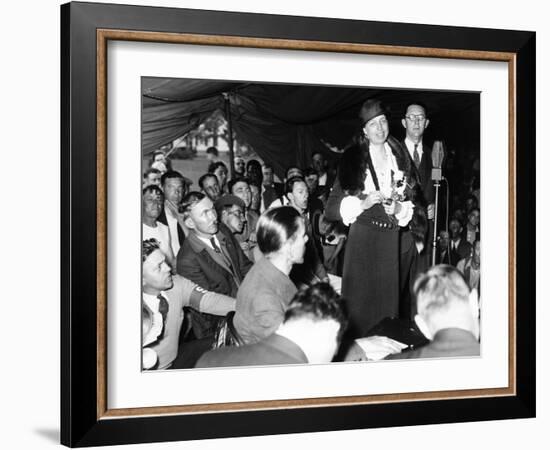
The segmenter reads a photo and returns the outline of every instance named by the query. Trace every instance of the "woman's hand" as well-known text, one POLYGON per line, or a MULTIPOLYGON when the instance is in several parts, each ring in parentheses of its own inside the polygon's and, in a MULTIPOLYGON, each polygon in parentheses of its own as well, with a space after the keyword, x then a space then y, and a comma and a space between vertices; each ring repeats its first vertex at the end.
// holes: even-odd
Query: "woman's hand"
POLYGON ((366 198, 362 200, 361 205, 361 207, 365 210, 369 209, 374 205, 382 202, 382 196, 380 192, 381 191, 374 191, 369 194, 368 194, 366 198))
POLYGON ((385 199, 383 203, 384 211, 385 209, 386 214, 391 215, 393 215, 398 214, 401 209, 401 207, 400 203, 391 199, 385 199))

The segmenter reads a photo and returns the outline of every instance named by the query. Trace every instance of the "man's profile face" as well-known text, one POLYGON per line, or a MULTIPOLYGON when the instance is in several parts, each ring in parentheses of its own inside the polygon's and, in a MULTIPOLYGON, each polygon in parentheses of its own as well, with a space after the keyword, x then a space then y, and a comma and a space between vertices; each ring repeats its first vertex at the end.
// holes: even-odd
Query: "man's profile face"
POLYGON ((263 184, 267 186, 269 186, 274 183, 272 182, 274 181, 273 170, 271 167, 264 167, 262 168, 263 180, 263 184))
POLYGON ((230 209, 223 212, 224 219, 223 221, 226 226, 230 229, 232 233, 242 233, 244 227, 245 221, 245 215, 242 207, 238 205, 232 205, 230 209))
POLYGON ((181 178, 169 178, 165 180, 164 187, 164 192, 166 199, 176 205, 180 204, 183 198, 186 193, 185 184, 181 178))
POLYGON ((164 254, 158 249, 150 254, 143 263, 142 280, 144 291, 149 294, 157 294, 161 291, 165 291, 171 289, 173 286, 173 280, 170 267, 166 262, 164 254))
POLYGON ((309 195, 309 191, 306 183, 302 181, 298 181, 293 184, 292 192, 288 194, 290 200, 293 206, 294 206, 301 211, 307 209, 309 195))
POLYGON ((217 177, 213 176, 208 176, 203 180, 202 187, 205 194, 213 201, 217 200, 220 196, 221 190, 217 177))
POLYGON ((155 220, 159 217, 162 211, 163 203, 164 200, 162 195, 161 195, 156 192, 149 191, 144 194, 142 198, 143 212, 144 216, 155 220))
POLYGON ((407 109, 405 116, 402 120, 402 124, 406 131, 406 135, 411 139, 416 140, 422 138, 425 130, 429 124, 429 119, 426 118, 426 113, 423 107, 419 105, 410 105, 407 109))
POLYGON ((186 222, 189 228, 194 229, 200 236, 209 237, 218 232, 217 214, 214 208, 213 202, 207 196, 194 205, 189 212, 189 216, 186 222))
POLYGON ((222 166, 218 166, 214 171, 214 175, 217 177, 219 185, 224 187, 227 180, 227 170, 222 166))

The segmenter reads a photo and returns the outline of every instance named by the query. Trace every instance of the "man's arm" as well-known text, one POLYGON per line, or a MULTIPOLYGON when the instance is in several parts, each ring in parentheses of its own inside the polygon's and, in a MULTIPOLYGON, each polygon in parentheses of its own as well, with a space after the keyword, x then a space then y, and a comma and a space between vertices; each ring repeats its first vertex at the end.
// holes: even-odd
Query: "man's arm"
POLYGON ((224 316, 230 311, 234 311, 236 300, 227 296, 209 291, 201 287, 195 283, 183 277, 178 277, 179 279, 178 283, 181 285, 183 301, 183 306, 188 306, 198 311, 220 316, 224 316))

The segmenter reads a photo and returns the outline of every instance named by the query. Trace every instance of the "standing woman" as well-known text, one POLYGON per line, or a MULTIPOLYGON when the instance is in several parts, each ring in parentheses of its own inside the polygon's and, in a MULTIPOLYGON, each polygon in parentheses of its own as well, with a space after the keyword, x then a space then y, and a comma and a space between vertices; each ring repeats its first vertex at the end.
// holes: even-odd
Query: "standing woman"
POLYGON ((348 148, 342 156, 337 180, 328 200, 326 215, 329 220, 341 220, 350 227, 343 268, 342 295, 346 299, 350 319, 349 338, 364 337, 370 329, 386 316, 395 317, 399 315, 400 232, 410 229, 417 242, 423 242, 425 231, 425 211, 416 201, 417 185, 416 176, 405 150, 397 140, 389 135, 389 127, 385 109, 379 100, 369 99, 363 105, 360 112, 362 135, 358 144, 348 148))

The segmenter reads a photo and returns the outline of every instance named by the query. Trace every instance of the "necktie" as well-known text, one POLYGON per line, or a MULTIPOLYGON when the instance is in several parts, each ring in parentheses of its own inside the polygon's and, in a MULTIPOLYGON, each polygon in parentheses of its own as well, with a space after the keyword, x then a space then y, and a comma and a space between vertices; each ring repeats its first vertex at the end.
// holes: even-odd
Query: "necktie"
POLYGON ((159 311, 161 314, 163 318, 163 322, 165 325, 166 321, 167 315, 169 308, 169 306, 168 302, 165 297, 161 294, 160 293, 157 297, 159 300, 159 311))
POLYGON ((420 164, 420 158, 418 150, 418 145, 420 144, 414 144, 414 147, 413 158, 415 166, 418 168, 420 164))
POLYGON ((210 240, 210 242, 215 252, 221 254, 221 250, 219 246, 218 246, 214 237, 211 237, 210 240))
POLYGON ((214 237, 212 237, 211 239, 210 237, 210 242, 215 252, 221 255, 221 256, 230 269, 232 271, 233 271, 233 267, 230 258, 225 254, 217 243, 214 237))

